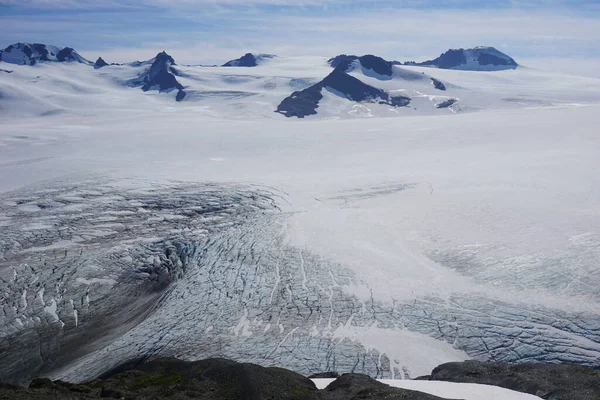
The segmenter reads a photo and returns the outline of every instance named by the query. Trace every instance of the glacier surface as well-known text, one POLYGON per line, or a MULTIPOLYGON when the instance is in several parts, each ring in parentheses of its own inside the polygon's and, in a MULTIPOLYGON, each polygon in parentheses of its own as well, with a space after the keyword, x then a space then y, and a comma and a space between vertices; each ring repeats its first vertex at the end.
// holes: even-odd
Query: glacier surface
POLYGON ((480 360, 570 362, 597 367, 600 354, 600 210, 598 81, 526 69, 486 73, 406 67, 388 81, 365 75, 358 69, 349 73, 370 85, 413 98, 415 108, 388 109, 381 105, 355 104, 326 91, 313 120, 288 120, 272 111, 289 92, 313 85, 332 71, 323 59, 276 59, 252 69, 178 67, 190 98, 177 104, 170 94, 140 91, 123 84, 136 73, 136 66, 108 66, 98 70, 79 64, 10 65, 11 73, 0 73, 0 126, 0 353, 4 360, 0 376, 19 383, 38 373, 54 378, 84 381, 128 359, 170 355, 190 360, 218 356, 286 367, 305 373, 329 370, 363 372, 379 378, 407 378, 425 374, 442 362, 476 358, 480 360), (454 107, 432 115, 432 106, 451 97, 460 99, 454 107), (444 82, 447 92, 436 90, 425 72, 444 82))

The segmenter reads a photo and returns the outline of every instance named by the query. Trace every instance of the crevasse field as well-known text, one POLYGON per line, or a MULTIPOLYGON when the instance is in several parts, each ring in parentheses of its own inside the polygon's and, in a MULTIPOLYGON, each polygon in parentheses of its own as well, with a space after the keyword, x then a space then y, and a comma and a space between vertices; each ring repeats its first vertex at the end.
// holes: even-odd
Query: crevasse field
POLYGON ((600 350, 600 81, 520 67, 515 70, 491 72, 458 71, 396 66, 393 78, 385 81, 356 69, 351 74, 364 82, 414 99, 408 107, 353 102, 327 90, 316 114, 299 120, 273 112, 284 98, 324 78, 332 69, 319 57, 278 58, 254 68, 177 66, 188 96, 176 103, 174 93, 145 92, 125 84, 145 66, 125 65, 97 69, 81 64, 0 65, 0 306, 0 339, 11 374, 40 372, 54 379, 87 380, 133 357, 173 356, 192 360, 217 356, 289 368, 304 374, 323 371, 360 372, 386 379, 411 378, 427 374, 440 363, 470 359, 516 362, 570 362, 597 367, 600 350), (428 76, 444 81, 447 91, 435 91, 428 76), (435 106, 451 98, 458 101, 448 109, 435 106))

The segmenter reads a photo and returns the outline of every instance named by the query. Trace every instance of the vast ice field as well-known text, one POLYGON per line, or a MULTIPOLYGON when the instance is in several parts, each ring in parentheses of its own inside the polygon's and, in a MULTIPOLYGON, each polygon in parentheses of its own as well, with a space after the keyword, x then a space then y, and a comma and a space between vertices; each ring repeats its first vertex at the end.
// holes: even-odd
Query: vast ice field
POLYGON ((280 58, 255 68, 178 67, 189 97, 177 103, 173 93, 144 92, 123 83, 137 72, 133 66, 112 66, 97 70, 81 64, 0 65, 0 300, 0 341, 5 355, 4 376, 26 376, 40 372, 55 379, 86 380, 132 358, 163 356, 197 359, 218 356, 290 368, 306 374, 328 370, 363 372, 379 378, 410 378, 428 373, 441 362, 467 360, 570 362, 597 367, 600 351, 600 81, 525 68, 496 72, 448 71, 414 67, 399 69, 396 78, 386 81, 352 72, 366 83, 415 98, 410 107, 394 108, 379 104, 357 104, 327 92, 316 115, 297 120, 273 112, 284 97, 321 79, 331 71, 323 58, 280 58), (449 90, 438 93, 430 83, 401 77, 424 75, 442 80, 449 90), (449 109, 437 109, 434 105, 451 97, 459 101, 449 109))

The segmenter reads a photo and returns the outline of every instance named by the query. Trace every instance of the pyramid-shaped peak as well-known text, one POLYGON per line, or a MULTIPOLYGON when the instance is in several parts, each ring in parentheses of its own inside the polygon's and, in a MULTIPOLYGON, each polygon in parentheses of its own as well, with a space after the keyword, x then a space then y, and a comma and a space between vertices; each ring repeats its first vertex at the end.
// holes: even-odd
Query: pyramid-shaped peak
POLYGON ((101 58, 103 57, 99 57, 94 64, 94 67, 97 69, 104 67, 109 65, 106 61, 101 58))
POLYGON ((168 63, 172 65, 176 65, 175 61, 172 56, 171 56, 164 51, 161 52, 156 55, 154 62, 155 63, 168 63))

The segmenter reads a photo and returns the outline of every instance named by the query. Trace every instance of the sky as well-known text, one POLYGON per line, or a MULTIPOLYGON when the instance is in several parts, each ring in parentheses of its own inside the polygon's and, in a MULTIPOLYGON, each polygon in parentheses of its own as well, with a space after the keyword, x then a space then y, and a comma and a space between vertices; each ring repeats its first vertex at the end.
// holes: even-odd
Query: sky
POLYGON ((398 61, 431 59, 448 49, 481 45, 493 46, 515 58, 519 64, 600 78, 600 0, 303 0, 0 0, 0 48, 18 42, 35 42, 72 47, 92 61, 101 55, 107 62, 125 62, 152 58, 157 52, 165 50, 182 64, 220 64, 249 52, 263 52, 283 56, 306 55, 331 56, 339 54, 373 54, 398 61))

